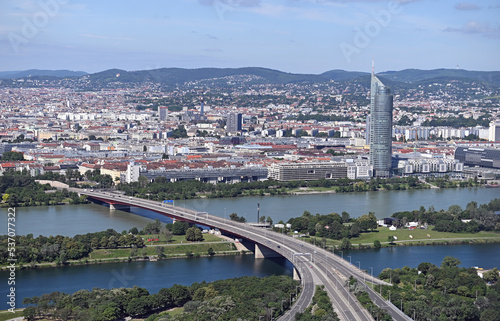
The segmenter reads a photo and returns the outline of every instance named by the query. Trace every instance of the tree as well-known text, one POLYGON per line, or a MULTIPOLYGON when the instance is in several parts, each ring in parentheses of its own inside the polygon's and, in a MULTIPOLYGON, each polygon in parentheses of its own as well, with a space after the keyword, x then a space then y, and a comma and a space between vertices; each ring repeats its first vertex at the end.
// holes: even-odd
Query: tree
POLYGON ((350 216, 348 212, 344 211, 341 213, 342 217, 342 223, 348 223, 350 220, 350 216))
POLYGON ((187 222, 177 221, 172 225, 172 234, 175 235, 182 235, 186 234, 186 230, 189 228, 189 224, 187 222))
POLYGON ((148 297, 144 296, 142 297, 134 298, 130 300, 126 307, 126 313, 132 316, 138 315, 142 315, 148 312, 149 310, 149 302, 148 297))
POLYGON ((449 268, 456 267, 461 264, 461 261, 457 258, 452 257, 450 256, 446 256, 443 260, 443 261, 441 265, 442 268, 449 268))
POLYGON ((161 223, 159 219, 155 219, 155 222, 153 223, 149 223, 143 228, 144 234, 159 234, 161 230, 161 223))
POLYGON ((499 277, 499 273, 497 268, 495 268, 483 274, 483 279, 488 282, 491 283, 495 283, 498 281, 499 277))
POLYGON ((243 216, 241 217, 236 214, 238 213, 231 213, 229 216, 231 220, 238 222, 240 222, 245 223, 246 221, 246 220, 243 216))
POLYGON ((340 245, 340 249, 342 250, 346 250, 351 248, 351 244, 348 238, 343 238, 341 243, 340 245))
POLYGON ((199 228, 195 227, 191 227, 186 230, 186 235, 185 237, 187 241, 193 241, 195 242, 199 241, 203 241, 203 236, 199 228))
POLYGON ((36 315, 37 317, 36 308, 33 306, 29 306, 23 310, 23 316, 29 321, 35 320, 36 315))
POLYGON ((164 247, 158 246, 155 249, 155 250, 159 258, 161 258, 165 257, 164 253, 165 249, 164 247))
POLYGON ((166 242, 168 243, 172 240, 173 236, 172 232, 168 230, 165 230, 164 233, 164 237, 166 242))
POLYGON ((435 266, 434 265, 428 262, 423 262, 418 265, 418 270, 424 274, 424 275, 427 274, 427 273, 431 267, 435 266))
POLYGON ((25 161, 23 153, 19 152, 11 151, 7 152, 6 152, 1 155, 1 160, 4 161, 25 161))
POLYGON ((379 240, 375 240, 374 243, 374 248, 381 248, 381 244, 379 240))

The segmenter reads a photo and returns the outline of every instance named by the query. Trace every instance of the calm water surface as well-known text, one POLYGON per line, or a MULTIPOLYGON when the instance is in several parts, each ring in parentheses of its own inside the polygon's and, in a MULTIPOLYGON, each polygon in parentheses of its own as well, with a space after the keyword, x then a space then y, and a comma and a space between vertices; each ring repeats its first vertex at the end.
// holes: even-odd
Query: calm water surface
MULTIPOLYGON (((46 268, 19 270, 16 273, 16 298, 20 307, 23 298, 37 296, 55 291, 72 293, 81 289, 106 288, 132 287, 136 285, 147 289, 151 293, 156 293, 162 288, 168 288, 175 284, 190 285, 195 282, 212 281, 247 276, 254 276, 263 277, 273 275, 292 275, 292 264, 285 259, 254 259, 254 255, 244 255, 240 256, 233 256, 181 259, 164 260, 153 262, 112 263, 82 266, 46 268)), ((7 292, 7 287, 1 286, 1 298, 6 298, 7 292)), ((0 275, 1 280, 8 280, 8 272, 2 271, 0 275)), ((6 303, 2 300, 0 310, 7 309, 6 303)))
POLYGON ((433 189, 406 191, 386 191, 351 193, 298 195, 265 197, 250 197, 219 199, 200 199, 181 201, 176 201, 176 205, 182 206, 199 211, 203 211, 223 217, 234 212, 241 216, 245 216, 248 221, 257 221, 257 203, 260 203, 260 215, 271 216, 275 223, 282 219, 285 223, 290 218, 300 216, 306 210, 314 214, 327 214, 333 212, 340 213, 345 210, 353 217, 358 217, 373 211, 378 218, 388 217, 397 211, 416 210, 421 206, 428 207, 433 206, 437 209, 447 209, 452 205, 460 205, 463 209, 470 201, 475 201, 479 204, 487 203, 496 198, 500 198, 500 188, 464 188, 462 189, 433 189))
MULTIPOLYGON (((234 212, 250 221, 257 221, 257 203, 260 203, 260 215, 271 216, 275 223, 281 220, 286 221, 293 217, 301 216, 306 209, 314 214, 318 213, 325 214, 346 211, 353 217, 358 217, 369 212, 374 212, 378 218, 389 217, 393 212, 418 209, 421 205, 427 208, 433 206, 437 209, 446 209, 450 206, 457 204, 464 208, 470 201, 475 201, 479 204, 487 203, 496 198, 500 198, 500 189, 494 188, 465 188, 458 189, 421 190, 409 191, 389 191, 354 193, 261 197, 250 197, 219 199, 201 199, 181 201, 176 201, 174 205, 184 207, 228 218, 229 214, 234 212)), ((118 210, 111 210, 105 206, 93 204, 82 205, 17 208, 16 226, 18 235, 25 235, 32 232, 34 236, 43 235, 74 235, 100 231, 112 228, 119 232, 135 227, 140 229, 152 219, 158 218, 164 222, 171 222, 171 220, 161 215, 137 208, 132 208, 130 212, 118 210)), ((2 210, 6 215, 7 209, 2 210)))
POLYGON ((395 247, 376 249, 344 251, 336 254, 343 256, 348 262, 350 255, 352 264, 357 266, 361 264, 361 268, 371 272, 370 267, 373 267, 373 275, 379 275, 382 270, 388 267, 393 269, 407 266, 415 269, 421 262, 428 262, 440 266, 445 256, 451 256, 460 259, 461 263, 460 267, 481 267, 486 269, 490 269, 496 267, 500 268, 500 244, 470 244, 468 245, 445 245, 395 247))

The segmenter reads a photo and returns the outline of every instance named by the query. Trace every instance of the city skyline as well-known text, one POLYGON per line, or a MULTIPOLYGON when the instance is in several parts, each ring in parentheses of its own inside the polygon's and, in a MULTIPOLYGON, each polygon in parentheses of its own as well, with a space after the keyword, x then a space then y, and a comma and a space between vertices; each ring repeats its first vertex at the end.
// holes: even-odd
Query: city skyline
POLYGON ((0 70, 55 69, 80 70, 91 73, 114 68, 129 70, 143 70, 167 67, 195 68, 208 67, 233 68, 255 66, 297 73, 319 73, 334 69, 365 71, 372 57, 377 61, 377 72, 414 68, 418 69, 457 68, 469 70, 500 70, 500 64, 495 54, 500 51, 500 28, 496 19, 500 11, 500 1, 486 0, 471 2, 439 2, 423 0, 378 1, 368 0, 347 1, 335 0, 286 0, 280 1, 252 0, 188 0, 147 4, 111 1, 44 0, 40 1, 25 0, 21 1, 5 1, 0 4, 1 19, 0 30, 0 70))

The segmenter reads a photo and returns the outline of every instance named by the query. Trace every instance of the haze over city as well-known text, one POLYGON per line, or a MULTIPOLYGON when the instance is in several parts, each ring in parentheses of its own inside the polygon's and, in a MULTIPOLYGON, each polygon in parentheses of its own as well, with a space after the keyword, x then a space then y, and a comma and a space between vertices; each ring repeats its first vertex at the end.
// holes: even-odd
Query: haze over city
POLYGON ((409 68, 427 69, 444 68, 457 68, 471 70, 500 70, 500 62, 497 56, 500 51, 499 1, 485 0, 471 2, 416 0, 384 1, 370 0, 345 1, 338 0, 198 0, 138 2, 134 1, 22 0, 9 0, 0 2, 0 70, 53 69, 81 70, 92 73, 112 68, 139 70, 166 67, 198 68, 203 67, 233 67, 256 66, 298 73, 319 73, 333 69, 369 71, 372 57, 376 60, 376 71, 399 70, 409 68))

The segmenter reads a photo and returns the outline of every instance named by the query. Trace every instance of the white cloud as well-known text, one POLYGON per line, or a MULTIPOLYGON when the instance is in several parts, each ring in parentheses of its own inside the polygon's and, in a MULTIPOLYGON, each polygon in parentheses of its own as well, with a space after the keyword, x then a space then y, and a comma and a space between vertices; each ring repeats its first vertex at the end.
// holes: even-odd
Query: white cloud
POLYGON ((134 39, 129 37, 115 36, 96 35, 92 34, 82 34, 81 36, 83 37, 96 39, 115 40, 134 40, 134 39))
POLYGON ((465 11, 478 10, 481 8, 475 4, 466 2, 460 2, 455 5, 455 9, 465 11))
POLYGON ((467 34, 481 34, 485 36, 494 37, 500 37, 500 28, 493 28, 488 24, 483 23, 475 21, 468 21, 465 26, 459 28, 453 27, 447 27, 442 31, 449 32, 457 32, 467 34))

